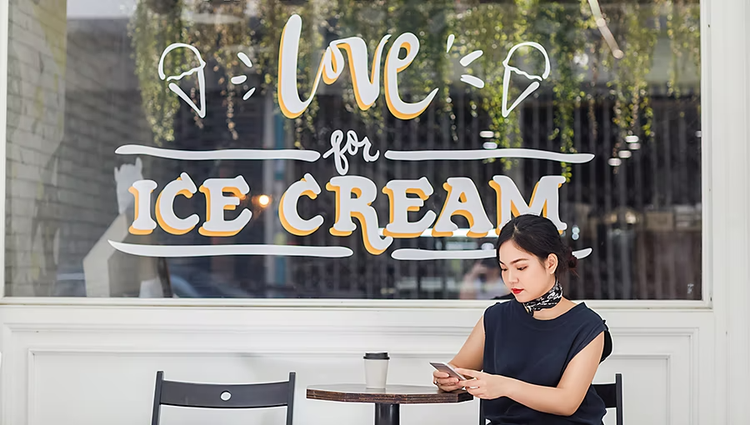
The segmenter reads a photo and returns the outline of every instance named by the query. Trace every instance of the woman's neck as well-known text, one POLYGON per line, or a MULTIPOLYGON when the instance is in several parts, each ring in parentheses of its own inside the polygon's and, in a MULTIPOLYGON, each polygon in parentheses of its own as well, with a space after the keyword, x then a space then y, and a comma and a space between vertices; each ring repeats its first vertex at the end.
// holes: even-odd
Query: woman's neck
POLYGON ((538 320, 551 320, 556 318, 560 316, 568 311, 576 305, 573 302, 564 297, 563 297, 557 305, 551 308, 536 311, 533 317, 538 320))

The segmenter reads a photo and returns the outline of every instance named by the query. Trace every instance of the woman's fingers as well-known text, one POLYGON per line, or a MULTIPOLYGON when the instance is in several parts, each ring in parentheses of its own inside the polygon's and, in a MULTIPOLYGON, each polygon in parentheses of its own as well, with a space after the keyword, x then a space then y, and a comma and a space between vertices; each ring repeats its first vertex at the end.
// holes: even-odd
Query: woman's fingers
POLYGON ((460 385, 440 385, 438 386, 441 390, 449 392, 452 391, 462 388, 460 385))
POLYGON ((463 375, 464 377, 480 379, 487 375, 483 372, 473 370, 469 369, 460 368, 456 368, 456 372, 457 372, 463 375))
POLYGON ((449 387, 459 387, 461 386, 454 382, 438 382, 438 386, 446 388, 449 387))
POLYGON ((434 381, 439 388, 445 391, 451 391, 462 387, 459 384, 458 379, 449 377, 447 378, 438 378, 434 380, 434 381))
POLYGON ((461 388, 458 384, 459 379, 451 377, 448 373, 439 371, 435 370, 437 371, 433 371, 433 381, 441 390, 446 391, 452 391, 461 388))
POLYGON ((437 382, 441 383, 445 385, 458 383, 458 379, 456 378, 450 377, 450 376, 447 372, 434 371, 433 374, 434 381, 437 382))
POLYGON ((484 384, 484 382, 480 380, 476 379, 473 380, 463 381, 462 380, 459 384, 466 387, 467 389, 470 388, 482 388, 484 384))

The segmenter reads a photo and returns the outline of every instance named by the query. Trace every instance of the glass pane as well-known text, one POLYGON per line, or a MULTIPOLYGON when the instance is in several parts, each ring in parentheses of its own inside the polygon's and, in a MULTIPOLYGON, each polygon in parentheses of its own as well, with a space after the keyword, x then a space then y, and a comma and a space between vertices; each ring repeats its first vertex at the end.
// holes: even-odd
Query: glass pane
POLYGON ((580 258, 578 275, 564 281, 566 294, 573 299, 701 299, 701 145, 699 0, 629 0, 372 1, 68 0, 10 1, 6 229, 6 294, 10 296, 328 298, 489 299, 507 294, 492 258, 497 229, 514 214, 533 213, 550 217, 580 258))

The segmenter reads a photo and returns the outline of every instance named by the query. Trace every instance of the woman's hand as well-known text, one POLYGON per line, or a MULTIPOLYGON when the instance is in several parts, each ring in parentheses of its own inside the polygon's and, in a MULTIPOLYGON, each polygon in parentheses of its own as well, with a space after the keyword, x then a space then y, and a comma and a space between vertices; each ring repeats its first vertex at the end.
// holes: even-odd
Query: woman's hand
POLYGON ((475 378, 458 382, 459 387, 465 387, 470 394, 481 399, 495 399, 509 395, 510 387, 514 379, 499 375, 495 375, 463 368, 455 368, 456 372, 466 377, 470 377, 475 378))
POLYGON ((435 370, 433 373, 433 383, 438 386, 438 388, 444 391, 448 392, 456 390, 462 388, 462 385, 459 385, 459 380, 456 378, 450 377, 448 373, 435 370))

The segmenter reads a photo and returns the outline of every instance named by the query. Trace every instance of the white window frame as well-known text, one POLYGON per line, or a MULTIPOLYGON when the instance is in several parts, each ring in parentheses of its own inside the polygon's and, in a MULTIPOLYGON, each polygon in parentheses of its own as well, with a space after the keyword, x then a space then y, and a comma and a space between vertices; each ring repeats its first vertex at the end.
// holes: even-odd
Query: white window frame
MULTIPOLYGON (((702 296, 700 300, 582 300, 594 308, 619 309, 689 309, 710 310, 713 306, 713 266, 711 260, 719 241, 712 239, 714 224, 727 216, 730 212, 717 209, 714 199, 731 196, 725 186, 717 186, 714 165, 727 157, 726 153, 714 151, 711 141, 715 139, 711 118, 715 110, 712 90, 716 84, 726 84, 725 80, 714 78, 711 54, 717 43, 713 38, 710 29, 710 16, 718 6, 718 0, 701 0, 701 79, 702 129, 702 207, 702 296)), ((35 297, 5 297, 5 274, 3 274, 0 290, 0 305, 97 305, 120 306, 180 306, 203 307, 248 307, 321 308, 333 307, 372 308, 480 308, 488 303, 482 300, 448 300, 390 299, 386 300, 372 299, 278 299, 266 298, 228 299, 175 299, 95 298, 35 297)), ((8 71, 7 60, 1 60, 0 65, 0 164, 1 175, 5 175, 6 165, 7 99, 8 71)), ((8 57, 9 1, 0 1, 0 16, 7 19, 0 19, 0 55, 8 57)), ((5 269, 5 237, 0 238, 0 271, 5 269)), ((0 184, 0 199, 5 199, 6 191, 4 178, 0 184)), ((5 236, 5 220, 0 220, 0 233, 5 236)), ((5 217, 5 202, 1 202, 0 211, 5 217)))

